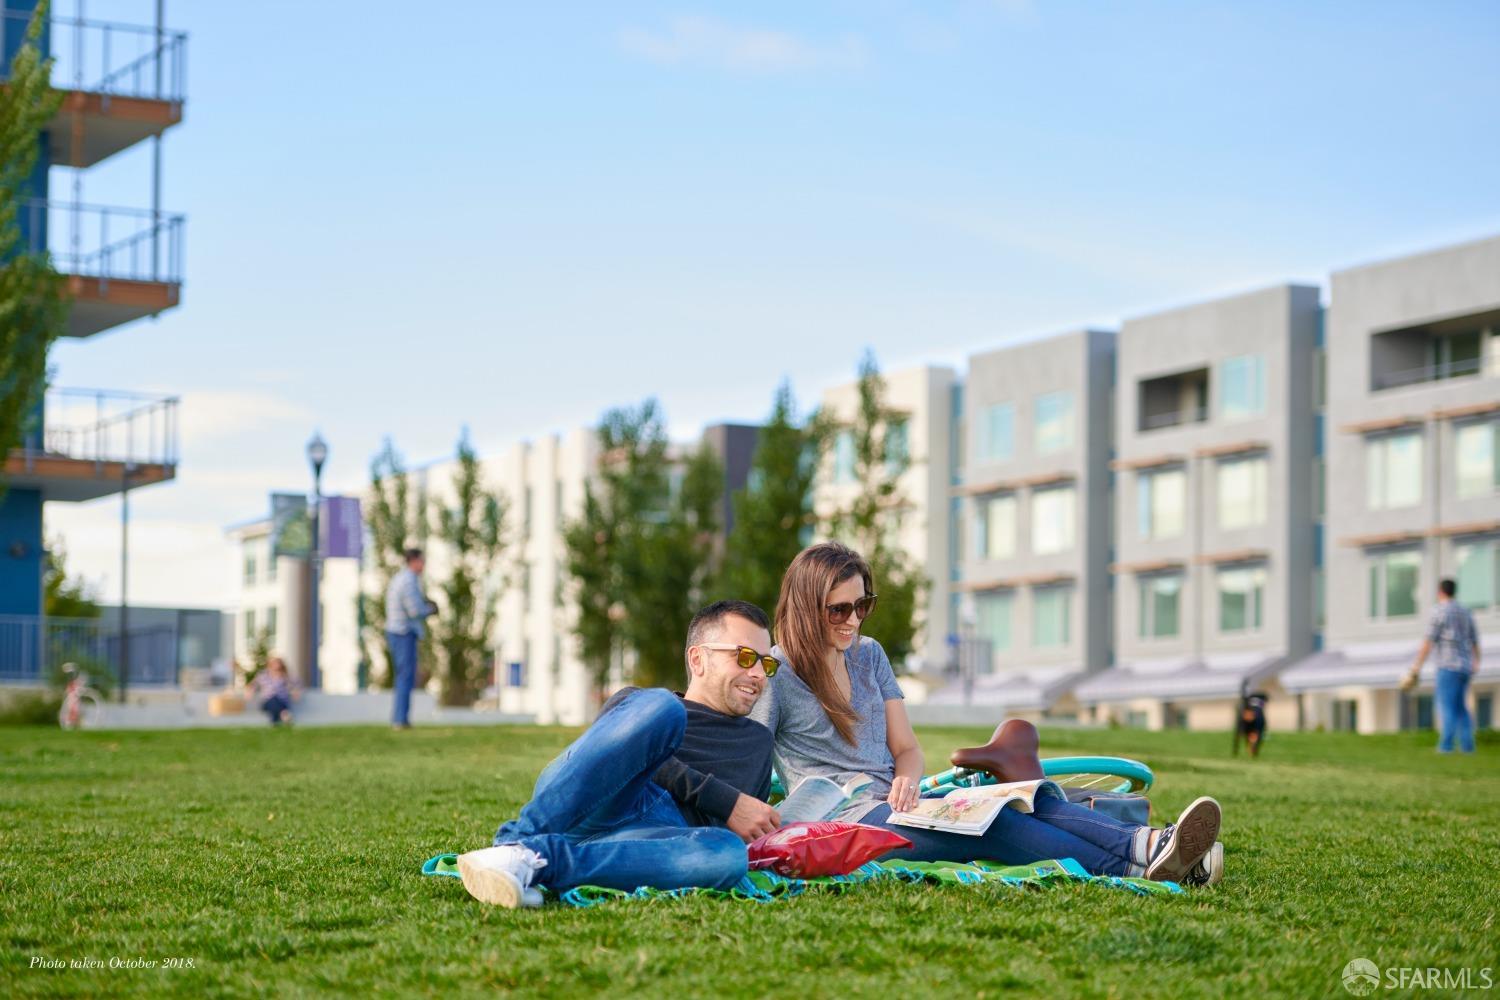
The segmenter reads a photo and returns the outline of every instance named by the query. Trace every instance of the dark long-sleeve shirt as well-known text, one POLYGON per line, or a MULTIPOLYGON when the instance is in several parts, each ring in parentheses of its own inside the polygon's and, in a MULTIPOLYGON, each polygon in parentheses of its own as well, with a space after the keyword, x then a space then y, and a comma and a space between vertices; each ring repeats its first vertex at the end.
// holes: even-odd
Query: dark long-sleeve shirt
MULTIPOLYGON (((688 716, 683 739, 676 753, 660 766, 652 779, 672 795, 687 824, 695 826, 724 826, 741 792, 764 801, 770 796, 772 735, 765 726, 747 717, 728 716, 703 704, 682 698, 688 716)), ((638 688, 626 687, 615 693, 601 708, 601 716, 615 707, 638 688)))

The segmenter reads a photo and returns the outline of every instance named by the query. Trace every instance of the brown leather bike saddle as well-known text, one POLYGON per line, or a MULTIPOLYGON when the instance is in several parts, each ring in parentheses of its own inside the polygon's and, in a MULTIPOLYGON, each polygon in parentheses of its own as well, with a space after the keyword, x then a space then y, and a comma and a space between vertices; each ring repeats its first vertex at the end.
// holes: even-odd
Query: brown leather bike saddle
POLYGON ((1000 725, 989 742, 981 747, 965 748, 954 751, 950 759, 955 766, 989 773, 999 782, 1011 782, 1041 779, 1044 775, 1039 755, 1039 735, 1034 725, 1022 719, 1009 719, 1000 725))

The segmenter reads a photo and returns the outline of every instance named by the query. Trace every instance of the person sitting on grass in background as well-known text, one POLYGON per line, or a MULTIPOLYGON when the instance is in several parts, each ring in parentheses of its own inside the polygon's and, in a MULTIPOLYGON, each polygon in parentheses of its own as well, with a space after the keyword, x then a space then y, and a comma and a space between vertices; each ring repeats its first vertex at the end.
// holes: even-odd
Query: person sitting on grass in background
POLYGON ((541 905, 540 886, 559 893, 584 884, 627 890, 643 886, 667 889, 690 887, 731 888, 748 872, 747 842, 780 827, 779 815, 766 802, 771 786, 771 734, 747 716, 776 668, 765 611, 745 601, 719 601, 700 610, 689 624, 685 654, 690 683, 682 696, 664 689, 623 688, 606 702, 594 723, 540 773, 530 801, 495 833, 492 846, 459 855, 458 868, 467 892, 485 903, 509 907, 541 905))
MULTIPOLYGON (((1004 808, 982 837, 890 824, 891 813, 914 808, 925 763, 889 661, 879 642, 858 632, 877 604, 872 571, 862 556, 835 541, 803 549, 784 575, 776 611, 777 658, 785 669, 776 672, 751 716, 765 724, 774 737, 776 763, 789 789, 814 774, 842 784, 863 773, 875 781, 834 819, 886 827, 913 841, 913 847, 892 851, 881 860, 950 861, 992 860, 1009 865, 1071 857, 1093 874, 1212 884, 1221 879, 1223 852, 1216 842, 1222 812, 1216 800, 1200 796, 1165 830, 1127 823, 1075 803, 1038 795, 1032 814, 1004 808)), ((1035 779, 1043 776, 1033 737, 1027 761, 1035 779)))
POLYGON ((250 685, 251 693, 261 699, 261 710, 266 713, 272 725, 293 722, 292 704, 301 697, 300 685, 289 675, 285 661, 279 656, 274 655, 269 658, 265 669, 256 674, 250 685))

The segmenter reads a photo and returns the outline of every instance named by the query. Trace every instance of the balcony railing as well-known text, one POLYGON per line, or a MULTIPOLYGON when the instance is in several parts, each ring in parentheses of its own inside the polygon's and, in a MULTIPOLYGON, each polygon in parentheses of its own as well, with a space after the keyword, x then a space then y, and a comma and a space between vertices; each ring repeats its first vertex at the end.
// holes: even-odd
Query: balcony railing
POLYGON ((1183 425, 1191 423, 1200 423, 1206 421, 1208 417, 1207 407, 1195 407, 1186 409, 1143 415, 1140 422, 1140 430, 1145 431, 1183 425))
POLYGON ((118 679, 125 646, 128 642, 129 685, 174 685, 178 678, 178 631, 169 624, 129 629, 124 643, 117 624, 97 619, 58 618, 28 615, 0 615, 0 682, 46 682, 54 680, 64 664, 73 663, 86 674, 98 675, 102 671, 118 679))
MULTIPOLYGON (((185 94, 186 33, 142 25, 90 20, 53 15, 48 25, 46 46, 53 60, 52 85, 60 89, 72 89, 115 96, 182 102, 185 94)), ((23 36, 31 17, 30 11, 0 10, 0 34, 7 40, 23 36)), ((9 73, 9 64, 0 65, 0 81, 9 73)), ((0 45, 0 51, 9 51, 8 47, 0 45)))
POLYGON ((79 203, 30 199, 19 215, 31 251, 49 250, 59 273, 102 279, 181 283, 184 216, 141 209, 98 206, 79 203))
POLYGON ((159 465, 175 467, 178 462, 178 398, 117 391, 81 389, 51 389, 45 394, 42 420, 25 435, 19 452, 28 466, 39 458, 63 458, 97 463, 122 463, 128 465, 159 465))
POLYGON ((1396 388, 1434 381, 1479 374, 1482 369, 1482 358, 1468 358, 1390 372, 1376 373, 1372 380, 1376 390, 1396 388))

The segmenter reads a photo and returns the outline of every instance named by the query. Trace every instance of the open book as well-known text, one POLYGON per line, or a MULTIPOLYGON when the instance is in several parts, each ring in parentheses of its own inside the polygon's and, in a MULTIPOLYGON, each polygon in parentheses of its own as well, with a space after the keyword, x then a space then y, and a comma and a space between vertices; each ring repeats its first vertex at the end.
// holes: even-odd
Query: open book
POLYGON ((819 776, 810 776, 800 781, 776 808, 781 818, 783 827, 794 823, 828 821, 874 783, 874 778, 860 773, 841 786, 830 779, 819 776))
POLYGON ((976 836, 982 836, 993 823, 1003 808, 1012 807, 1027 813, 1033 812, 1037 796, 1066 799, 1065 793, 1055 782, 1045 779, 955 789, 943 797, 921 799, 912 811, 891 814, 888 823, 976 836))

